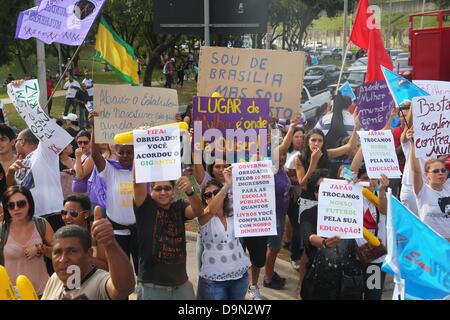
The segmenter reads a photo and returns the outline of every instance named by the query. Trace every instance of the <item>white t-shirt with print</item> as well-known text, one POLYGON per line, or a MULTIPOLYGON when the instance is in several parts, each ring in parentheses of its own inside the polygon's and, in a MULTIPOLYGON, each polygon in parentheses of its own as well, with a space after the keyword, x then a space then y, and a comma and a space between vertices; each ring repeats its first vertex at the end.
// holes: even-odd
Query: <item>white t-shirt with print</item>
POLYGON ((86 79, 83 79, 82 83, 86 85, 86 87, 88 87, 87 91, 89 96, 92 97, 94 94, 94 88, 89 88, 89 87, 93 86, 93 80, 91 79, 84 78, 86 79))
MULTIPOLYGON (((136 221, 133 209, 133 195, 132 170, 122 170, 114 168, 107 160, 104 170, 99 175, 106 184, 106 197, 107 203, 106 214, 111 220, 119 224, 127 226, 135 224, 136 221)), ((129 230, 115 230, 114 233, 118 235, 126 235, 130 234, 129 230)))
POLYGON ((74 80, 71 83, 68 79, 64 85, 63 89, 67 90, 66 94, 66 98, 74 98, 76 94, 77 90, 77 89, 71 87, 76 87, 80 88, 80 85, 78 81, 74 80))
POLYGON ((34 199, 35 209, 35 216, 41 216, 52 213, 59 212, 63 209, 63 193, 61 183, 59 167, 59 155, 50 150, 40 142, 37 149, 31 153, 24 159, 23 164, 31 168, 29 169, 23 169, 16 172, 15 177, 17 183, 30 190, 34 199))
POLYGON ((450 179, 447 180, 443 187, 442 191, 437 191, 433 189, 427 184, 423 184, 422 188, 416 196, 420 219, 429 226, 440 235, 445 238, 450 238, 450 215, 446 215, 441 209, 438 203, 440 198, 450 197, 450 179))

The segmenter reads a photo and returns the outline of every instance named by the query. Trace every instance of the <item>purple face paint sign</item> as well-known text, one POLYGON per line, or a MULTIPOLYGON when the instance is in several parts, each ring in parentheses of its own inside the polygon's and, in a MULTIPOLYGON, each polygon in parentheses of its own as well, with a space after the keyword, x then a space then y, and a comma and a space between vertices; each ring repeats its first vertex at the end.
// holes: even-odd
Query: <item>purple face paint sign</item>
POLYGON ((394 101, 384 80, 382 81, 377 81, 362 85, 358 90, 356 101, 359 113, 359 119, 362 127, 365 131, 374 130, 381 130, 385 125, 391 111, 394 105, 394 101))
POLYGON ((42 0, 40 5, 21 12, 19 14, 16 30, 16 38, 27 39, 34 37, 49 45, 53 42, 70 45, 81 45, 106 0, 42 0))

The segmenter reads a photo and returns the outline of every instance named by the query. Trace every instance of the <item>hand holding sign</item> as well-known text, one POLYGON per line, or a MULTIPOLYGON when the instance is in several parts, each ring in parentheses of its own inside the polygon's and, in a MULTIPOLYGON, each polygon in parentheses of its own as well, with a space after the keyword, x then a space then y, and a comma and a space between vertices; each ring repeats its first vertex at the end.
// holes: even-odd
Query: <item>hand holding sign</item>
POLYGON ((337 246, 341 239, 339 236, 335 236, 327 238, 323 241, 327 248, 335 248, 337 246))
POLYGON ((232 185, 232 166, 228 166, 230 167, 225 168, 223 172, 224 177, 225 181, 225 185, 229 187, 233 186, 232 185))
POLYGON ((101 210, 101 206, 96 206, 94 210, 94 221, 92 225, 91 231, 92 237, 96 240, 98 244, 103 245, 105 248, 113 244, 115 240, 114 231, 111 223, 106 219, 102 217, 101 210))

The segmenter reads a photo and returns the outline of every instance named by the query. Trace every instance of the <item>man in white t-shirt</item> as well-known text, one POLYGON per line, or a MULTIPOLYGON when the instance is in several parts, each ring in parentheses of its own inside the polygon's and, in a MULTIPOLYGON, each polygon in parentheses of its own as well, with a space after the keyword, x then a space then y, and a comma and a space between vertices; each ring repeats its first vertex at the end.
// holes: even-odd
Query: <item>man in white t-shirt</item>
POLYGON ((64 116, 68 116, 67 115, 69 111, 69 106, 72 105, 72 113, 76 115, 76 109, 75 96, 77 92, 80 88, 80 85, 78 81, 74 80, 73 75, 69 75, 69 79, 66 82, 63 87, 66 91, 67 89, 64 111, 64 116))
POLYGON ((30 190, 33 196, 35 211, 34 215, 46 218, 55 231, 59 228, 64 225, 60 215, 60 212, 63 207, 63 194, 61 184, 59 168, 59 156, 39 142, 30 129, 26 129, 20 132, 16 140, 16 147, 18 158, 10 167, 7 174, 7 182, 8 186, 18 184, 30 190))
POLYGON ((109 272, 96 268, 92 263, 93 252, 91 240, 91 236, 87 230, 77 225, 64 226, 55 233, 52 244, 52 261, 55 272, 48 281, 41 300, 125 300, 134 291, 135 281, 133 269, 129 260, 114 238, 113 228, 108 220, 97 217, 92 226, 92 237, 105 249, 109 272))
POLYGON ((86 86, 87 91, 91 102, 92 100, 93 102, 94 88, 94 84, 92 79, 89 74, 90 73, 85 73, 85 77, 82 82, 82 84, 85 84, 86 86))
POLYGON ((132 145, 115 145, 117 161, 109 160, 104 159, 100 150, 99 145, 95 143, 94 118, 98 113, 92 112, 89 116, 89 122, 93 129, 91 136, 91 154, 100 177, 106 186, 106 213, 108 220, 112 223, 116 240, 128 256, 132 256, 136 272, 138 265, 138 246, 136 230, 136 221, 133 206, 133 194, 132 167, 134 156, 134 149, 132 145))

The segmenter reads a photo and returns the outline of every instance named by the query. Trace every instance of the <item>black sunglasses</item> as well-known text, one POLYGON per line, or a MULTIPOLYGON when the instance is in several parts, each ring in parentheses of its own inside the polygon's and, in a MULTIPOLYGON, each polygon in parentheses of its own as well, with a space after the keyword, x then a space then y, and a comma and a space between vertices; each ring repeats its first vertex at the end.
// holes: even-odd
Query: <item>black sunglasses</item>
POLYGON ((7 204, 8 210, 14 210, 16 206, 20 209, 24 208, 27 204, 27 201, 25 200, 20 200, 16 202, 8 202, 7 204))
POLYGON ((438 174, 439 172, 442 173, 446 173, 447 171, 447 169, 446 168, 443 168, 439 169, 435 169, 428 172, 431 172, 435 174, 438 174))
POLYGON ((213 196, 217 195, 220 191, 220 189, 217 189, 211 192, 207 192, 203 193, 203 197, 206 199, 208 199, 212 197, 213 196))
POLYGON ((65 210, 61 210, 61 215, 65 216, 66 215, 69 213, 71 216, 71 217, 75 218, 78 217, 79 213, 78 211, 74 210, 68 210, 70 211, 65 210))
POLYGON ((156 192, 161 192, 163 190, 167 192, 172 191, 173 189, 173 187, 171 186, 165 185, 167 186, 159 186, 152 189, 156 192))

